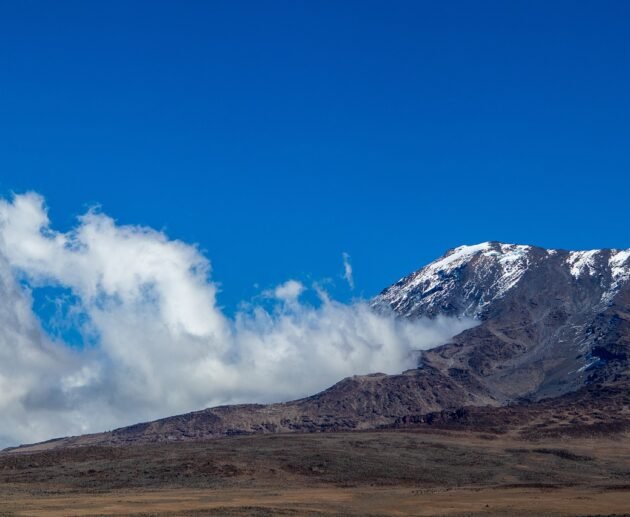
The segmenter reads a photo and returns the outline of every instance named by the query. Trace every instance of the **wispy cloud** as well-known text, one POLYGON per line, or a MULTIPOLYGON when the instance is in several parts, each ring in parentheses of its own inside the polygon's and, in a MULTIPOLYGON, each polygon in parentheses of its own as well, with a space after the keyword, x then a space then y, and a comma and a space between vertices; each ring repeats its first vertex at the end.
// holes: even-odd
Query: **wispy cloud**
POLYGON ((264 295, 269 298, 273 298, 280 301, 287 302, 295 302, 305 290, 304 286, 301 282, 294 280, 289 280, 277 286, 273 289, 265 291, 264 295))
POLYGON ((352 266, 350 262, 350 256, 347 252, 343 252, 342 255, 344 269, 344 273, 343 277, 347 282, 351 290, 354 290, 355 285, 354 284, 353 270, 352 266))
MULTIPOLYGON (((292 279, 271 290, 277 303, 250 306, 230 319, 216 305, 217 286, 211 279, 211 265, 195 246, 169 239, 165 234, 145 227, 119 225, 111 218, 94 210, 84 214, 71 232, 56 232, 51 226, 42 197, 31 193, 0 201, 0 444, 6 445, 99 430, 224 403, 280 401, 319 391, 346 376, 377 371, 395 373, 414 365, 416 350, 434 347, 471 324, 457 320, 405 321, 372 311, 366 303, 340 304, 321 292, 321 304, 315 306, 299 301, 306 287, 292 279), (76 349, 54 340, 43 331, 32 309, 31 289, 52 284, 71 290, 84 330, 95 337, 95 346, 76 349)), ((350 267, 345 278, 353 280, 350 267)))

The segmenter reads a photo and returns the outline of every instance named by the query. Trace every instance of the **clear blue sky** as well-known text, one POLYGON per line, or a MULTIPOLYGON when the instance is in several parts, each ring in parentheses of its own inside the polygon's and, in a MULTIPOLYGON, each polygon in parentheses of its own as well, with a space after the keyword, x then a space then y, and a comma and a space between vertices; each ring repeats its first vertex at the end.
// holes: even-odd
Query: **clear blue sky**
POLYGON ((54 227, 65 231, 90 204, 98 203, 119 222, 150 225, 186 242, 197 242, 213 263, 214 277, 224 286, 219 301, 228 308, 265 288, 290 278, 303 280, 334 277, 337 297, 369 296, 453 246, 493 239, 563 248, 630 247, 628 216, 630 181, 630 3, 625 1, 460 2, 278 1, 261 2, 215 1, 36 2, 24 0, 0 4, 0 193, 36 190, 46 197, 54 227), (351 254, 357 287, 353 294, 342 281, 341 252, 351 254))

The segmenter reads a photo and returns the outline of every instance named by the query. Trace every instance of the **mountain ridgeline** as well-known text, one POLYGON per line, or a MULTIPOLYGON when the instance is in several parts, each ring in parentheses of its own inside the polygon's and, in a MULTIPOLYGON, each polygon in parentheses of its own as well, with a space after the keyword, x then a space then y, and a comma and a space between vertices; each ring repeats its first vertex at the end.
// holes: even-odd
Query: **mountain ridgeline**
POLYGON ((531 415, 546 411, 574 415, 576 411, 602 415, 597 425, 610 416, 617 430, 630 429, 627 400, 630 358, 630 250, 563 251, 529 246, 491 242, 457 248, 384 290, 370 303, 375 311, 392 311, 400 318, 434 318, 441 315, 476 318, 480 324, 457 335, 449 342, 423 353, 419 367, 396 375, 375 374, 344 379, 324 392, 300 400, 279 404, 222 406, 102 433, 55 440, 21 449, 31 450, 88 445, 117 445, 211 438, 238 434, 376 429, 410 424, 452 423, 458 420, 498 422, 503 414, 506 420, 523 422, 531 415), (515 413, 514 407, 527 408, 515 413))
POLYGON ((599 250, 574 252, 492 242, 471 246, 463 246, 447 252, 443 257, 401 280, 381 293, 372 303, 375 308, 390 308, 402 317, 471 316, 480 320, 481 324, 456 336, 453 342, 426 352, 423 357, 423 364, 460 381, 466 390, 483 393, 499 404, 525 397, 532 399, 561 395, 575 390, 588 383, 611 381, 628 372, 630 344, 630 250, 599 250))

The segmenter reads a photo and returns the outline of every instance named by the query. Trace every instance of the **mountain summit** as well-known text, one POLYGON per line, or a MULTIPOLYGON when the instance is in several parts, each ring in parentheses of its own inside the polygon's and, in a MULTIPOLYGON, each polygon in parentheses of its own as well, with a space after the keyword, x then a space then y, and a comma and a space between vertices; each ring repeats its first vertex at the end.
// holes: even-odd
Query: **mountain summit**
POLYGON ((452 377, 471 379, 470 389, 481 386, 487 394, 501 404, 520 397, 537 398, 561 395, 590 382, 610 380, 627 371, 630 334, 630 250, 607 249, 586 251, 549 250, 533 246, 487 242, 477 245, 459 247, 448 251, 444 256, 395 283, 374 299, 372 305, 376 308, 389 308, 402 317, 412 318, 445 315, 477 318, 481 324, 460 334, 453 342, 424 353, 424 365, 434 367, 452 377))
POLYGON ((517 289, 522 280, 532 277, 554 273, 553 283, 565 283, 568 290, 595 290, 601 294, 598 307, 609 303, 630 278, 630 250, 602 249, 586 251, 570 251, 496 242, 485 242, 477 245, 461 246, 447 251, 443 256, 417 271, 403 278, 382 292, 374 301, 375 306, 383 305, 391 307, 394 311, 406 317, 433 316, 444 314, 482 318, 487 317, 495 301, 505 298, 512 290, 517 289))

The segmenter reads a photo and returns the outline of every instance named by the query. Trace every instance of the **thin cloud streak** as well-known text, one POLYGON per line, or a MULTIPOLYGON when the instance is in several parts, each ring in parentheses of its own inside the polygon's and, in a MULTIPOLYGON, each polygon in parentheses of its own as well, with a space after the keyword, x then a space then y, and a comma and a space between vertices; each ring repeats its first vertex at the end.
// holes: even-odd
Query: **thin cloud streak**
POLYGON ((353 270, 352 266, 350 262, 350 256, 347 252, 343 252, 342 254, 344 269, 344 273, 343 277, 347 282, 351 290, 354 290, 355 285, 354 283, 353 270))

